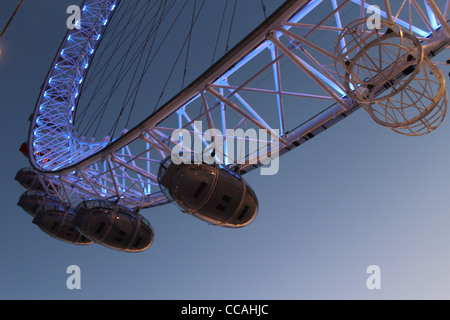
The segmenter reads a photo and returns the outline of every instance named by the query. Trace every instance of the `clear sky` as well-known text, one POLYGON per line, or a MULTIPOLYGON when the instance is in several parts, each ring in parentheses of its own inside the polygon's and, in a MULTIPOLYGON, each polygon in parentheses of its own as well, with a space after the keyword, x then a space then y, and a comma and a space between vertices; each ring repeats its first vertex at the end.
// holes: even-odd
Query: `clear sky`
MULTIPOLYGON (((18 150, 28 133, 28 117, 33 111, 41 86, 60 43, 66 31, 67 6, 82 3, 74 0, 27 0, 0 43, 0 109, 0 137, 3 148, 0 175, 0 197, 3 210, 0 225, 0 299, 450 299, 450 203, 450 128, 448 120, 435 132, 421 137, 405 137, 377 125, 362 109, 314 139, 282 157, 278 174, 271 176, 261 176, 257 170, 244 177, 257 193, 260 206, 258 217, 250 226, 236 230, 217 228, 182 213, 173 205, 143 210, 143 215, 149 219, 155 231, 155 241, 149 250, 138 254, 128 254, 108 249, 96 244, 85 247, 74 246, 52 239, 31 223, 32 218, 16 205, 20 195, 25 191, 13 178, 20 168, 28 166, 27 160, 18 150), (81 270, 81 290, 69 290, 66 286, 66 268, 77 264, 81 270), (377 264, 381 270, 381 290, 368 290, 366 268, 377 264)), ((0 28, 4 25, 19 1, 3 0, 0 4, 0 28)), ((253 18, 261 20, 262 10, 258 7, 253 18)), ((273 7, 282 1, 267 0, 267 5, 273 7)), ((446 78, 450 68, 442 67, 446 78)))

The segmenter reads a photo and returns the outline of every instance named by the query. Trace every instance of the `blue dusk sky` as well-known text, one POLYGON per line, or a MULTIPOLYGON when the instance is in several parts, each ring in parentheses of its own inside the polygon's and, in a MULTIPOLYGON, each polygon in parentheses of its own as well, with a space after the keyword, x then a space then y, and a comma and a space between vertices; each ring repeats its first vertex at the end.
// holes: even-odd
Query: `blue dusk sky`
MULTIPOLYGON (((280 158, 279 172, 272 176, 262 176, 257 169, 244 176, 258 196, 260 208, 257 218, 247 227, 235 230, 216 227, 182 213, 172 204, 140 211, 151 223, 155 232, 155 241, 148 250, 137 254, 123 253, 95 244, 84 247, 72 245, 53 239, 31 223, 32 218, 16 204, 24 189, 13 179, 18 170, 29 165, 28 160, 17 150, 27 138, 29 124, 28 117, 33 111, 43 82, 66 31, 67 6, 83 2, 76 0, 26 0, 0 42, 0 137, 2 146, 0 180, 0 193, 2 217, 0 224, 0 299, 450 299, 450 125, 448 119, 435 131, 422 137, 406 137, 376 124, 364 110, 359 110, 330 129, 280 158), (68 290, 66 268, 71 265, 79 265, 81 272, 81 290, 68 290), (372 265, 380 266, 381 273, 381 290, 368 290, 366 268, 372 265)), ((232 29, 248 31, 263 21, 264 15, 260 6, 246 6, 239 0, 241 6, 232 29)), ((19 2, 15 0, 1 0, 0 5, 0 28, 4 25, 19 2)), ((283 1, 265 0, 268 12, 272 12, 283 1)), ((447 80, 450 67, 441 66, 447 80)), ((141 110, 143 118, 149 115, 149 110, 141 110)))

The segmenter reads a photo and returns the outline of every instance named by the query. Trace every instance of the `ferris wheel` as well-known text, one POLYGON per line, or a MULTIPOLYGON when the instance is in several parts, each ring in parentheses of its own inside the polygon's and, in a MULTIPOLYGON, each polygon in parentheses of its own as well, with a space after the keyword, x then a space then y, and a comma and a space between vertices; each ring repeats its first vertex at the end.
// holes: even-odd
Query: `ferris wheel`
POLYGON ((375 122, 398 133, 411 136, 429 134, 443 122, 447 109, 447 93, 439 59, 449 45, 450 27, 447 22, 450 9, 450 1, 418 0, 287 0, 269 15, 262 1, 246 2, 246 6, 256 6, 264 20, 234 46, 229 45, 234 16, 240 9, 240 1, 225 1, 212 18, 207 1, 148 1, 84 0, 78 21, 67 33, 48 72, 31 121, 27 149, 31 167, 18 171, 16 179, 29 190, 22 195, 18 204, 34 217, 33 222, 50 235, 64 241, 83 245, 95 242, 117 250, 142 251, 151 245, 154 235, 150 222, 139 213, 140 209, 175 203, 185 212, 214 225, 235 228, 250 224, 258 214, 257 196, 243 178, 244 174, 259 168, 262 174, 273 175, 277 158, 310 140, 359 109, 365 110, 375 122), (197 27, 203 12, 208 12, 202 30, 197 27), (208 43, 212 53, 203 56, 204 43, 208 43), (214 21, 218 26, 217 32, 208 28, 214 21))

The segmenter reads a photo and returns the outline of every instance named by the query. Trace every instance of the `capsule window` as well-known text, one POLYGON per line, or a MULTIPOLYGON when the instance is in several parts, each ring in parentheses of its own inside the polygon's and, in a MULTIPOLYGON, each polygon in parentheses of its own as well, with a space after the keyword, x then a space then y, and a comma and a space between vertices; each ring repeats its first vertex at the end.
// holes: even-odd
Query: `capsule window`
POLYGON ((201 194, 207 185, 206 183, 202 181, 196 191, 193 196, 195 197, 193 198, 198 198, 201 194))
POLYGON ((226 208, 226 207, 220 204, 219 203, 216 207, 216 209, 220 211, 224 211, 226 208))
POLYGON ((222 200, 227 201, 225 202, 229 202, 231 199, 232 198, 226 195, 223 195, 222 200))
POLYGON ((138 248, 139 245, 142 239, 142 238, 143 237, 139 236, 134 245, 135 248, 138 248))
POLYGON ((97 229, 96 232, 97 234, 101 234, 102 231, 105 226, 105 222, 104 224, 103 221, 97 229))
POLYGON ((55 221, 52 226, 51 229, 52 230, 56 230, 56 229, 58 225, 59 224, 55 221))
POLYGON ((242 220, 247 212, 249 208, 246 204, 244 208, 238 217, 238 220, 242 220))

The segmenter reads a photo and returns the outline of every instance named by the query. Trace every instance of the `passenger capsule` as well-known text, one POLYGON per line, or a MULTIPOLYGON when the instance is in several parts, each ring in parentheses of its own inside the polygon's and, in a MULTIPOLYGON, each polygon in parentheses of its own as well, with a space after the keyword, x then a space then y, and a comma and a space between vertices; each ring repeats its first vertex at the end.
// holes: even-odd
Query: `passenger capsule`
POLYGON ((146 250, 152 243, 154 238, 154 234, 151 226, 147 219, 130 209, 112 202, 103 200, 86 200, 79 204, 76 209, 76 214, 74 222, 80 232, 93 241, 107 247, 121 251, 132 252, 138 252, 146 250))
POLYGON ((42 206, 47 203, 58 203, 60 202, 58 198, 54 196, 46 194, 45 192, 38 190, 30 190, 32 191, 27 191, 22 194, 17 204, 19 206, 25 211, 34 217, 38 209, 42 206))
POLYGON ((190 214, 213 225, 234 228, 246 226, 254 220, 257 214, 258 208, 258 203, 256 195, 249 185, 243 180, 241 176, 235 173, 223 166, 216 164, 212 165, 204 164, 181 164, 177 165, 166 160, 161 164, 158 176, 158 180, 161 188, 168 198, 176 202, 185 212, 190 214))
POLYGON ((32 222, 38 226, 43 231, 52 237, 68 243, 80 245, 87 245, 92 243, 92 241, 79 232, 73 224, 74 210, 66 208, 64 205, 56 203, 47 203, 37 210, 35 217, 32 222))
POLYGON ((19 170, 16 174, 15 179, 16 180, 24 187, 29 190, 45 190, 43 183, 48 183, 50 178, 38 172, 32 168, 24 168, 19 170))

